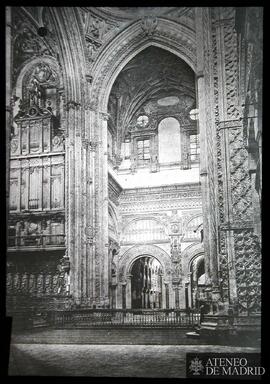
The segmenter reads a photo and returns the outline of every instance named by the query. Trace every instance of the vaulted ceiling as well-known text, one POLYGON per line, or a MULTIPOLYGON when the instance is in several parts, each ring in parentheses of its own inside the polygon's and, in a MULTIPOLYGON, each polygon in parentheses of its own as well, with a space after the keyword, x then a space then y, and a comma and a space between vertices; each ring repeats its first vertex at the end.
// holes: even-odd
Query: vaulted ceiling
POLYGON ((112 88, 109 100, 108 109, 111 118, 110 123, 120 132, 123 139, 130 125, 133 125, 139 114, 145 114, 149 115, 158 113, 163 110, 164 112, 169 111, 174 112, 186 110, 190 110, 195 107, 195 85, 194 72, 183 60, 169 52, 153 46, 142 51, 129 62, 123 69, 118 76, 112 88))

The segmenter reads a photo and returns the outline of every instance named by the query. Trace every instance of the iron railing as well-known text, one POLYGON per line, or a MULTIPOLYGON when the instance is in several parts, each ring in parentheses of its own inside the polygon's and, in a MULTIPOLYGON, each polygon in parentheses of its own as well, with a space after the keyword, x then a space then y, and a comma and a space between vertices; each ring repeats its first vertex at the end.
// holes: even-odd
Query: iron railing
POLYGON ((194 311, 190 311, 169 309, 147 310, 125 309, 87 309, 85 310, 53 311, 48 313, 48 322, 52 325, 58 328, 67 327, 92 327, 96 328, 101 327, 112 327, 116 326, 123 327, 175 327, 185 327, 196 326, 200 324, 200 314, 194 311))

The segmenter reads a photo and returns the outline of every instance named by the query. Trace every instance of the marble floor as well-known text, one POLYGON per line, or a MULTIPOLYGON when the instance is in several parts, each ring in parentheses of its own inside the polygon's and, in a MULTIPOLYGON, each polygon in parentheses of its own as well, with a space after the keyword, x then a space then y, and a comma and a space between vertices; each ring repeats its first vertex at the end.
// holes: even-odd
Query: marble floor
POLYGON ((116 345, 42 344, 11 344, 9 366, 9 376, 81 376, 104 377, 141 377, 164 378, 185 378, 186 363, 185 358, 187 352, 259 352, 258 348, 205 345, 116 345))

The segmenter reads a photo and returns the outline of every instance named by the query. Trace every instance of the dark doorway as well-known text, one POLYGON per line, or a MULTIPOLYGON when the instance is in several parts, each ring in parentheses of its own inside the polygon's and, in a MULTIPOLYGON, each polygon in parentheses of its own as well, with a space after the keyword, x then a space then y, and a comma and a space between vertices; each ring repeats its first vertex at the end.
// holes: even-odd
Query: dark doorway
POLYGON ((131 304, 132 308, 137 309, 155 309, 162 308, 162 270, 161 265, 158 260, 151 256, 142 256, 133 263, 131 270, 131 304))

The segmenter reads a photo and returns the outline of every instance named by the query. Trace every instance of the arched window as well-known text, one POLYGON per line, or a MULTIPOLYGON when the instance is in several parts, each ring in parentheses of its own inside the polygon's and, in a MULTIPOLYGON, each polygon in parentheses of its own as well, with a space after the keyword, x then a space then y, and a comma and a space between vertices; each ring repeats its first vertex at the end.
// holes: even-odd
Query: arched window
POLYGON ((159 152, 159 164, 181 162, 181 149, 180 128, 180 124, 174 117, 169 117, 164 119, 159 123, 158 130, 159 152))

